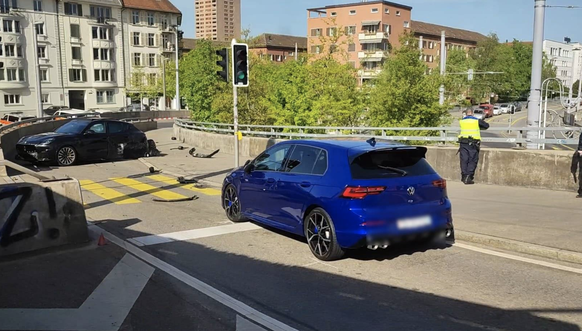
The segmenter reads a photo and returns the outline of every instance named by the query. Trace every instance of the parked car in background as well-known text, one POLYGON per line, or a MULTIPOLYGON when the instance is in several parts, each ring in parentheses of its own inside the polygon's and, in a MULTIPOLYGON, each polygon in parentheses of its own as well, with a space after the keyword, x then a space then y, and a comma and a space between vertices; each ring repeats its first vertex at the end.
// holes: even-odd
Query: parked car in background
POLYGON ((478 119, 485 119, 486 117, 486 116, 483 109, 479 108, 473 111, 473 116, 478 119))
POLYGON ((33 119, 37 117, 35 116, 26 115, 22 112, 14 112, 6 114, 0 119, 0 124, 4 125, 8 125, 30 119, 33 119))
POLYGON ((499 107, 502 113, 505 114, 509 113, 510 109, 510 108, 509 104, 501 104, 499 107))
POLYGON ((515 105, 515 112, 519 112, 522 111, 523 107, 522 103, 520 102, 516 102, 515 105))
POLYGON ((148 105, 144 104, 142 105, 138 103, 135 103, 122 108, 120 109, 124 109, 120 111, 130 112, 149 111, 150 111, 150 107, 148 105))
POLYGON ((502 112, 501 113, 501 108, 498 106, 494 106, 493 110, 493 114, 496 116, 501 114, 502 112))
POLYGON ((69 110, 72 108, 65 106, 51 106, 43 110, 44 113, 49 116, 53 116, 55 112, 56 112, 60 110, 69 110))
POLYGON ((446 190, 446 181, 436 173, 425 158, 427 148, 396 144, 356 141, 321 141, 299 140, 279 143, 266 150, 255 159, 234 170, 224 178, 222 190, 222 205, 229 219, 236 222, 252 220, 288 232, 305 237, 311 251, 318 259, 327 261, 341 258, 348 249, 368 248, 374 250, 405 241, 454 240, 454 233, 451 206, 446 190))
POLYGON ((68 109, 66 110, 60 110, 54 113, 53 117, 58 120, 63 119, 67 117, 71 117, 75 118, 80 117, 100 117, 100 113, 91 112, 83 110, 73 109, 68 109))
POLYGON ((483 110, 484 118, 486 118, 493 117, 494 115, 493 109, 494 111, 494 106, 490 104, 481 104, 478 109, 479 109, 483 110))
POLYGON ((16 147, 19 158, 35 163, 42 162, 56 163, 61 166, 70 166, 80 161, 131 158, 137 158, 145 155, 148 147, 146 135, 130 123, 112 120, 96 119, 75 119, 65 124, 53 132, 45 133, 24 137, 19 140, 16 147))

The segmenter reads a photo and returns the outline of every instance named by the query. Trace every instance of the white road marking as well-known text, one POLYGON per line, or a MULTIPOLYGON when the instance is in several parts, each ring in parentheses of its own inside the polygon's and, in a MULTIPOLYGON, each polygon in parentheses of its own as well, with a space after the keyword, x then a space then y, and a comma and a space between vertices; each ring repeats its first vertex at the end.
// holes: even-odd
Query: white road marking
POLYGON ((249 222, 237 223, 227 225, 205 228, 176 232, 172 233, 139 237, 128 239, 128 241, 137 246, 145 246, 154 245, 176 241, 181 241, 204 238, 209 237, 240 232, 261 229, 261 227, 249 222))
POLYGON ((78 309, 0 309, 0 330, 84 330, 117 331, 121 326, 149 280, 155 269, 132 255, 126 254, 78 309))
POLYGON ((163 271, 202 293, 231 309, 246 318, 273 331, 299 331, 275 319, 270 317, 234 298, 216 289, 166 262, 159 259, 128 242, 102 229, 95 225, 89 225, 89 230, 93 232, 98 236, 102 234, 110 241, 143 260, 147 262, 158 269, 163 271))
POLYGON ((237 315, 236 318, 236 327, 235 331, 266 331, 265 329, 247 320, 239 315, 237 315))
POLYGON ((504 258, 513 260, 532 264, 546 267, 559 270, 570 272, 582 275, 582 269, 570 267, 553 263, 528 258, 496 251, 482 248, 461 243, 456 242, 453 246, 477 252, 485 254, 504 258))

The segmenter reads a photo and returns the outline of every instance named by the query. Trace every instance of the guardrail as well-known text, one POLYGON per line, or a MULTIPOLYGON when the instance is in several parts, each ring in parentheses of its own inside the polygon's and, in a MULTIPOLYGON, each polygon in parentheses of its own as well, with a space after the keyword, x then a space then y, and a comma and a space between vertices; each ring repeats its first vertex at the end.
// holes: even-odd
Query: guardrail
MULTIPOLYGON (((261 137, 294 139, 309 138, 369 138, 373 137, 384 140, 395 141, 425 141, 445 143, 458 141, 459 127, 433 127, 399 128, 373 127, 331 127, 309 126, 281 126, 247 125, 239 125, 239 131, 244 135, 261 137), (412 135, 394 135, 393 132, 415 132, 413 131, 425 133, 412 135)), ((580 134, 581 127, 557 127, 539 128, 517 127, 490 127, 487 132, 508 134, 514 137, 492 137, 482 136, 482 142, 507 143, 515 144, 518 148, 527 143, 546 144, 556 144, 571 145, 578 144, 578 139, 575 139, 576 134, 580 134), (544 132, 555 133, 562 133, 569 132, 572 137, 568 139, 552 138, 537 138, 531 139, 526 137, 528 131, 535 131, 540 137, 544 132)), ((200 122, 178 119, 174 122, 178 126, 186 129, 226 134, 234 134, 234 124, 200 122)))

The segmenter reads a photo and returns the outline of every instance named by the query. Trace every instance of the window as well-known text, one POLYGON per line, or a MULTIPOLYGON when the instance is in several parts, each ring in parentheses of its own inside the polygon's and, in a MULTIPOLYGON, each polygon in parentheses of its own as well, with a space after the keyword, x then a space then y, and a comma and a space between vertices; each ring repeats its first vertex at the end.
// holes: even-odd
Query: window
POLYGON ((0 81, 4 81, 5 79, 5 73, 4 69, 0 69, 0 81))
POLYGON ((396 16, 401 16, 401 12, 400 11, 396 11, 396 16))
POLYGON ((151 33, 149 33, 148 36, 148 46, 155 46, 155 34, 151 33))
POLYGON ((6 32, 15 32, 13 26, 14 21, 13 20, 9 20, 5 19, 3 21, 3 31, 6 32))
POLYGON ((95 60, 99 60, 99 58, 100 52, 98 48, 94 48, 93 51, 93 59, 95 60))
POLYGON ((382 151, 376 151, 362 154, 354 159, 350 166, 353 179, 374 179, 400 177, 405 173, 409 176, 419 176, 432 174, 436 173, 424 158, 424 153, 422 149, 400 149, 402 150, 382 151))
POLYGON ((256 171, 281 171, 287 155, 290 149, 291 145, 284 145, 280 146, 277 146, 270 149, 265 152, 258 157, 253 162, 254 167, 256 171))
POLYGON ((96 26, 92 27, 92 35, 93 39, 110 40, 110 36, 112 37, 111 31, 110 28, 102 27, 94 27, 96 26))
POLYGON ((155 18, 154 13, 150 12, 148 12, 147 17, 147 22, 149 26, 153 26, 155 23, 155 18))
POLYGON ((385 8, 384 11, 385 14, 389 14, 390 12, 389 8, 385 8))
POLYGON ((147 81, 148 85, 152 86, 156 85, 157 79, 157 75, 154 73, 149 73, 147 77, 147 81))
POLYGON ((71 37, 74 38, 80 38, 80 28, 79 24, 70 24, 70 29, 71 37))
POLYGON ((357 28, 356 26, 347 26, 345 30, 345 34, 349 36, 356 34, 357 28))
POLYGON ((97 18, 98 23, 104 23, 106 19, 110 19, 111 17, 111 8, 109 7, 94 6, 90 6, 90 16, 93 18, 97 18))
POLYGON ((48 69, 40 69, 40 81, 43 82, 47 82, 49 81, 48 76, 48 69))
POLYGON ((371 13, 378 13, 379 12, 378 8, 372 8, 371 11, 371 13))
POLYGON ((15 51, 15 45, 9 44, 8 44, 4 46, 5 48, 5 56, 8 57, 14 57, 16 56, 15 51))
POLYGON ((434 42, 429 42, 428 45, 429 50, 430 49, 434 49, 434 42))
POLYGON ((7 76, 7 81, 18 81, 17 70, 18 69, 8 69, 6 70, 7 76))
POLYGON ((38 46, 37 49, 37 53, 39 58, 41 58, 46 59, 47 57, 46 46, 38 46))
POLYGON ((110 71, 108 70, 102 70, 101 73, 101 80, 104 81, 111 81, 110 71))
POLYGON ((316 54, 320 54, 321 52, 321 45, 314 45, 316 46, 311 46, 311 53, 316 54))
POLYGON ((35 24, 35 30, 37 35, 45 35, 44 23, 39 23, 35 24))
POLYGON ((126 123, 118 122, 107 122, 109 133, 122 133, 126 131, 129 131, 126 123))
POLYGON ((155 67, 156 65, 156 54, 151 54, 147 55, 149 56, 148 62, 149 60, 149 66, 151 67, 155 67))
POLYGON ((383 26, 383 31, 388 34, 391 34, 391 25, 385 24, 383 26))
MULTIPOLYGON (((88 127, 87 132, 96 133, 106 133, 105 124, 103 123, 96 123, 88 127)), ((101 92, 103 91, 97 91, 97 95, 99 95, 99 92, 103 93, 101 92)))
POLYGON ((328 36, 332 36, 332 37, 337 35, 337 28, 335 27, 329 27, 331 28, 327 28, 326 35, 328 36))
POLYGON ((84 69, 69 69, 69 78, 71 82, 82 82, 86 81, 86 70, 84 69))
POLYGON ((350 10, 349 15, 356 15, 356 10, 350 10))
POLYGON ((136 66, 140 66, 142 65, 141 60, 141 53, 134 53, 133 56, 133 65, 136 66))
POLYGON ((320 175, 324 174, 327 169, 327 155, 326 151, 313 147, 300 145, 296 145, 291 154, 285 168, 285 172, 301 174, 315 174, 320 175))
POLYGON ((408 21, 404 21, 404 26, 405 28, 409 28, 410 26, 410 22, 408 21))
POLYGON ((348 52, 354 52, 356 47, 355 48, 355 44, 354 43, 350 43, 349 45, 348 43, 348 52))
POLYGON ((106 49, 102 48, 104 49, 100 49, 100 55, 101 55, 100 59, 103 60, 108 61, 110 60, 109 55, 109 49, 106 49))
POLYGON ((49 94, 42 94, 41 97, 41 102, 44 104, 50 103, 49 94))
POLYGON ((72 52, 72 59, 75 60, 81 60, 82 58, 81 51, 81 47, 73 47, 71 48, 72 52))
POLYGON ((4 95, 4 101, 5 105, 16 105, 21 103, 21 96, 17 94, 12 94, 8 95, 4 95))
POLYGON ((65 2, 64 4, 65 10, 65 14, 68 15, 79 16, 83 16, 82 10, 82 6, 81 4, 65 2))
POLYGON ((311 29, 311 36, 321 36, 322 34, 322 29, 320 28, 316 28, 318 29, 311 29))
POLYGON ((136 10, 132 11, 132 23, 135 24, 139 24, 140 22, 140 12, 136 10))
POLYGON ((34 11, 40 12, 41 10, 42 12, 42 4, 41 0, 34 0, 34 11))
POLYGON ((133 45, 137 46, 141 45, 140 41, 140 37, 142 35, 138 32, 133 32, 133 45))
POLYGON ((331 12, 331 17, 336 17, 337 16, 337 12, 331 12))

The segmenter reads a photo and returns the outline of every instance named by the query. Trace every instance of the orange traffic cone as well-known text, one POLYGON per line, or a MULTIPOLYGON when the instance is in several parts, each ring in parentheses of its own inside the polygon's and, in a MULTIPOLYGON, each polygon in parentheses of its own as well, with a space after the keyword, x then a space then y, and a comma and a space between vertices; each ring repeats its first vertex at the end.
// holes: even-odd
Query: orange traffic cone
POLYGON ((97 246, 98 244, 98 246, 102 246, 106 245, 107 242, 104 236, 102 235, 104 234, 101 234, 98 240, 97 246))

